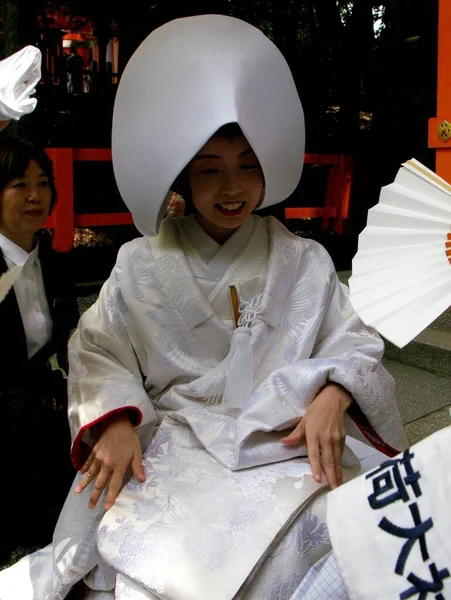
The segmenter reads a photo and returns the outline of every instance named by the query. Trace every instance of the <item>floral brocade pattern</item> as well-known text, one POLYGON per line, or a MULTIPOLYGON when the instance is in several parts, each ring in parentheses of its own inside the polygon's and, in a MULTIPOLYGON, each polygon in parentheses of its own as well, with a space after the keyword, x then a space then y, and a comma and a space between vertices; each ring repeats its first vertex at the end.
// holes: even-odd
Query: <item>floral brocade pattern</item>
MULTIPOLYGON (((103 560, 119 573, 134 581, 147 591, 164 598, 206 598, 232 598, 268 544, 268 538, 275 535, 296 507, 313 490, 309 465, 300 459, 233 472, 222 466, 207 453, 187 425, 166 418, 145 453, 144 462, 146 480, 143 484, 133 478, 124 489, 118 501, 102 520, 98 534, 98 549, 103 560), (204 589, 196 597, 189 594, 202 580, 204 589), (224 593, 219 591, 225 585, 229 587, 224 593)), ((313 550, 323 547, 324 552, 328 552, 329 544, 326 525, 308 510, 289 531, 272 553, 256 579, 251 593, 246 598, 288 598, 312 563, 313 550), (276 596, 270 594, 282 587, 276 596)))
MULTIPOLYGON (((394 395, 394 381, 382 365, 383 344, 377 333, 366 329, 350 307, 347 290, 338 281, 331 259, 319 244, 292 235, 274 219, 258 219, 252 237, 229 268, 244 291, 240 299, 249 302, 256 275, 254 268, 262 242, 268 244, 269 252, 261 308, 251 327, 254 375, 253 392, 241 411, 220 405, 208 405, 190 384, 216 366, 228 354, 233 331, 216 312, 195 281, 178 240, 177 225, 170 217, 164 220, 159 237, 136 239, 121 248, 111 277, 105 284, 95 305, 83 314, 79 328, 70 341, 69 413, 74 441, 73 455, 76 461, 80 437, 86 429, 112 411, 128 407, 142 418, 138 430, 145 453, 146 483, 131 479, 110 511, 91 520, 92 526, 75 533, 68 525, 79 504, 69 500, 60 521, 58 551, 54 559, 59 582, 86 575, 95 566, 116 572, 116 599, 167 598, 182 600, 231 600, 297 506, 315 492, 304 447, 286 448, 279 442, 283 431, 295 425, 327 380, 342 384, 352 395, 378 433, 392 446, 398 445, 402 430, 394 395)), ((300 516, 259 569, 244 599, 287 599, 313 562, 329 548, 325 521, 311 510, 300 516)), ((224 277, 211 292, 217 305, 226 306, 230 282, 224 277)), ((347 466, 354 467, 351 452, 347 466)))
MULTIPOLYGON (((69 378, 73 434, 110 410, 126 406, 137 407, 144 416, 143 423, 156 418, 148 406, 154 398, 157 410, 176 410, 203 405, 203 399, 193 396, 191 383, 223 360, 229 350, 232 332, 215 313, 193 278, 185 256, 177 243, 177 228, 171 218, 164 220, 160 236, 151 240, 140 238, 125 245, 119 252, 117 263, 96 304, 82 316, 81 326, 70 342, 71 363, 74 367, 69 378), (111 390, 114 378, 118 385, 114 394, 111 390)), ((366 329, 353 311, 348 298, 348 292, 337 279, 332 262, 324 249, 314 242, 293 236, 274 219, 260 220, 252 237, 269 236, 270 251, 263 297, 263 310, 252 325, 252 344, 254 352, 254 394, 249 401, 249 406, 264 398, 282 398, 294 408, 293 420, 300 417, 319 389, 328 380, 340 383, 350 391, 379 434, 391 445, 396 447, 401 433, 401 421, 394 399, 394 382, 382 365, 383 343, 376 333, 366 329)), ((241 281, 253 278, 252 255, 243 250, 232 269, 241 281)), ((220 281, 216 294, 228 294, 228 285, 220 281)), ((270 422, 269 429, 281 424, 270 422)))

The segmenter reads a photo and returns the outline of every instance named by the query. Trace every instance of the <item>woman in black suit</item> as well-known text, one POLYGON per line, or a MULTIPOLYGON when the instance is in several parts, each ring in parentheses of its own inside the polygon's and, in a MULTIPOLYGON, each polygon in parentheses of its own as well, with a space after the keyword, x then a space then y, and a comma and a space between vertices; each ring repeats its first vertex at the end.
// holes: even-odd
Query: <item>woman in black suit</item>
POLYGON ((23 270, 0 306, 1 355, 0 364, 0 456, 3 478, 0 518, 0 561, 5 561, 14 548, 40 546, 50 542, 57 518, 75 473, 69 459, 70 439, 67 417, 67 396, 66 381, 61 370, 52 370, 50 358, 56 354, 61 369, 67 370, 67 343, 70 332, 77 325, 78 311, 74 290, 68 283, 69 268, 66 255, 59 255, 51 250, 49 235, 41 229, 56 200, 56 192, 51 161, 43 150, 19 138, 1 137, 0 142, 0 274, 19 264, 23 270))

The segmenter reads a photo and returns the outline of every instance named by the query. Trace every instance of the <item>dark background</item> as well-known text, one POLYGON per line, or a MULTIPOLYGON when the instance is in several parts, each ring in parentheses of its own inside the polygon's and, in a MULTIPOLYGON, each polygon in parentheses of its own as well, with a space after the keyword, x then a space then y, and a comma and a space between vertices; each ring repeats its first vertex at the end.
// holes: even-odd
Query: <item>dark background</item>
MULTIPOLYGON (((414 157, 434 170, 434 151, 427 148, 427 121, 436 114, 437 32, 438 0, 343 1, 339 0, 188 0, 182 3, 174 0, 147 1, 129 0, 114 7, 111 1, 81 0, 55 2, 48 0, 0 0, 0 15, 2 23, 1 53, 4 57, 28 43, 43 45, 51 27, 55 36, 55 14, 63 14, 73 31, 81 30, 89 22, 97 39, 100 57, 104 57, 108 41, 113 37, 119 39, 119 77, 132 52, 153 29, 176 17, 207 13, 227 14, 241 18, 262 29, 282 51, 291 67, 305 111, 307 133, 306 150, 311 153, 352 154, 355 159, 350 220, 342 237, 321 230, 317 221, 291 222, 289 227, 302 235, 315 237, 327 247, 339 269, 349 268, 359 233, 365 225, 368 208, 377 203, 380 187, 392 181, 402 161, 414 157)), ((37 92, 38 104, 35 112, 9 127, 45 146, 88 147, 109 147, 113 104, 117 85, 108 73, 104 61, 100 60, 98 85, 95 91, 77 96, 68 95, 63 77, 58 84, 45 74, 37 92)), ((96 212, 125 210, 114 182, 111 165, 86 163, 76 166, 75 196, 77 212, 96 212)), ((87 280, 106 277, 114 260, 118 245, 138 234, 133 227, 120 227, 101 232, 109 239, 106 244, 88 244, 75 249, 81 257, 105 254, 90 271, 81 262, 77 277, 87 280)), ((285 205, 322 205, 327 172, 323 169, 306 167, 299 187, 285 205)), ((266 212, 282 218, 283 205, 266 212)))

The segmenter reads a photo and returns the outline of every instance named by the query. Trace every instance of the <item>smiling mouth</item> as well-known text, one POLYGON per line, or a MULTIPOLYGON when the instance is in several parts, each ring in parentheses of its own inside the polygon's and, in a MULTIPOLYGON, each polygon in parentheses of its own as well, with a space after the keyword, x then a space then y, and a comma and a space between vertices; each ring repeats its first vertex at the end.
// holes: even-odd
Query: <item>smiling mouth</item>
POLYGON ((240 202, 236 202, 218 203, 214 205, 220 213, 224 215, 231 216, 235 216, 241 214, 247 201, 242 201, 240 202))
POLYGON ((27 211, 24 213, 28 216, 35 217, 39 217, 43 216, 44 212, 43 210, 33 210, 31 211, 27 211))

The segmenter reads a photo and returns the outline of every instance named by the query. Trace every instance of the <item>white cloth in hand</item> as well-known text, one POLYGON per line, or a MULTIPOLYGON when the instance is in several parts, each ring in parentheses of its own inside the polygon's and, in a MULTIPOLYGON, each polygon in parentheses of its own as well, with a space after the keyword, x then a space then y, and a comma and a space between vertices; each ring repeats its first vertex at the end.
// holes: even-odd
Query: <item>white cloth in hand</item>
POLYGON ((35 91, 35 87, 41 77, 41 51, 37 48, 29 45, 0 62, 0 121, 17 120, 25 114, 31 113, 36 106, 37 100, 30 97, 35 91))

